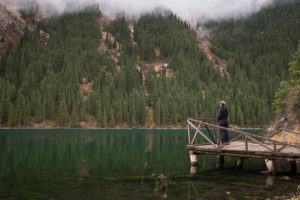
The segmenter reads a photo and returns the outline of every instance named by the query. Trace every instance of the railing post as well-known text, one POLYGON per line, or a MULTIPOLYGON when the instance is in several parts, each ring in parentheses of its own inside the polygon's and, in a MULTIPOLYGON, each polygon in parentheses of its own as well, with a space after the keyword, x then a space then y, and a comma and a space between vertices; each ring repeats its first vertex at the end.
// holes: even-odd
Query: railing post
POLYGON ((219 149, 220 145, 220 129, 218 127, 217 131, 218 135, 217 133, 217 146, 219 149))
POLYGON ((285 134, 284 129, 282 132, 283 142, 285 142, 285 134))
POLYGON ((277 150, 276 145, 276 144, 277 143, 273 142, 274 151, 276 151, 277 150))
POLYGON ((247 135, 245 135, 245 150, 248 151, 248 146, 247 135))
POLYGON ((217 145, 217 139, 218 141, 217 137, 217 133, 215 127, 214 130, 214 137, 217 145))
POLYGON ((190 130, 190 126, 188 122, 188 143, 191 144, 191 139, 190 130))

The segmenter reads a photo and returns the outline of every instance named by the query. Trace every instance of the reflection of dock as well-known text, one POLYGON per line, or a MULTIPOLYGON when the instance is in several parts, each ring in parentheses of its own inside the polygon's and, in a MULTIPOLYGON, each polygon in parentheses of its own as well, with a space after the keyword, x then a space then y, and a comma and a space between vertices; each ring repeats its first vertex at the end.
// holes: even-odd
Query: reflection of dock
MULTIPOLYGON (((245 158, 260 158, 265 159, 266 164, 269 172, 275 173, 273 164, 273 160, 286 160, 290 162, 291 166, 291 170, 294 174, 296 171, 296 161, 300 160, 300 145, 283 142, 276 141, 269 138, 247 133, 245 132, 223 127, 198 120, 192 119, 187 119, 188 127, 188 138, 189 144, 186 146, 190 153, 191 165, 197 165, 197 154, 204 154, 217 155, 219 159, 220 166, 223 166, 224 160, 224 156, 228 156, 239 157, 238 163, 238 167, 242 167, 244 157, 245 158), (225 129, 233 133, 237 134, 228 142, 224 144, 220 144, 220 129, 225 129), (203 142, 195 143, 198 135, 203 142), (201 128, 205 128, 209 134, 204 134, 201 128), (192 130, 196 130, 194 134, 192 134, 192 130)), ((283 132, 283 139, 285 136, 285 132, 283 132)))

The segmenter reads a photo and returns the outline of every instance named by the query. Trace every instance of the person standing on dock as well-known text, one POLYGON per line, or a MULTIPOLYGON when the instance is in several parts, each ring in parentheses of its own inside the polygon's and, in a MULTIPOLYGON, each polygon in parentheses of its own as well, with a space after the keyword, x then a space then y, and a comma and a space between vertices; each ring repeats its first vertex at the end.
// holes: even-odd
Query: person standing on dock
MULTIPOLYGON (((227 128, 228 127, 228 123, 227 119, 228 115, 228 111, 226 107, 225 106, 226 102, 224 101, 220 101, 220 105, 218 113, 218 121, 219 125, 227 128)), ((229 137, 228 132, 227 130, 222 129, 220 130, 221 136, 221 138, 222 144, 227 142, 229 141, 229 137)))

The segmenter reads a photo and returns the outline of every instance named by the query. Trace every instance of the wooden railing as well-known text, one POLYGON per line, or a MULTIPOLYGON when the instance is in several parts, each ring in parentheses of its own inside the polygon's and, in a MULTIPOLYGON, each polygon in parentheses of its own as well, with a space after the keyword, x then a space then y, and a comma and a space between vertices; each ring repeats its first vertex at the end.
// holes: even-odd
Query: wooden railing
POLYGON ((286 135, 288 135, 298 140, 299 140, 300 143, 300 133, 295 132, 284 129, 283 129, 281 133, 283 142, 286 142, 286 135))
MULTIPOLYGON (((223 127, 218 125, 213 124, 199 120, 189 118, 187 119, 188 127, 188 139, 189 145, 204 145, 208 143, 202 144, 194 144, 197 136, 198 135, 215 148, 217 149, 221 149, 225 146, 241 138, 244 143, 245 147, 245 151, 252 151, 249 148, 248 142, 255 143, 263 147, 268 151, 273 152, 279 152, 288 147, 292 147, 300 149, 300 145, 283 142, 278 141, 270 139, 270 138, 252 134, 241 131, 223 127), (239 134, 228 141, 228 142, 221 144, 220 131, 222 129, 228 131, 239 134), (206 129, 208 134, 207 135, 201 131, 206 129), (191 134, 192 130, 196 130, 194 134, 191 134)), ((287 132, 283 133, 287 135, 287 132)))

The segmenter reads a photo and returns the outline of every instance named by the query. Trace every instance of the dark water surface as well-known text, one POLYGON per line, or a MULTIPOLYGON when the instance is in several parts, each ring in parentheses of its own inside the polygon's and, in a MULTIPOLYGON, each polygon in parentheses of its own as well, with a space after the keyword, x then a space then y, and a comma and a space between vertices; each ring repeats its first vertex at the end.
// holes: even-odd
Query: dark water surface
MULTIPOLYGON (((298 175, 293 176, 283 173, 273 176, 257 173, 261 170, 266 170, 263 160, 255 159, 249 159, 245 161, 243 171, 235 168, 236 158, 226 157, 224 169, 216 170, 216 160, 215 156, 202 155, 197 157, 199 162, 198 172, 195 176, 190 174, 190 164, 188 151, 186 150, 187 130, 0 130, 0 199, 176 199, 263 199, 290 196, 296 194, 300 179, 298 175), (161 174, 168 178, 157 178, 161 174)), ((279 171, 285 172, 289 166, 285 163, 275 162, 276 166, 279 171)))

